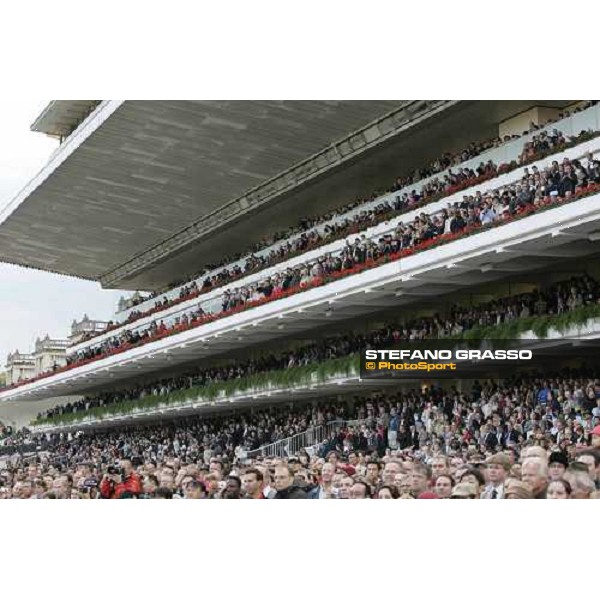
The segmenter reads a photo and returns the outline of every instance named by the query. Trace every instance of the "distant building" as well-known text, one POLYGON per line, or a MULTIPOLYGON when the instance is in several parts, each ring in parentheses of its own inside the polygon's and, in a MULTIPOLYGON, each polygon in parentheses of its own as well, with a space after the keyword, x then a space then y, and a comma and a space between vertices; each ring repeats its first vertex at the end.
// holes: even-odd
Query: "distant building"
POLYGON ((35 364, 35 374, 36 376, 44 372, 49 371, 55 368, 66 365, 66 351, 69 344, 68 340, 51 339, 47 334, 44 339, 37 339, 35 345, 35 352, 34 356, 35 364))
POLYGON ((6 364, 6 385, 12 385, 21 381, 35 376, 35 359, 33 354, 22 354, 17 350, 13 353, 9 353, 6 364))
POLYGON ((88 338, 92 335, 105 331, 109 323, 109 322, 90 319, 85 313, 81 321, 73 320, 71 327, 71 334, 69 337, 69 345, 74 345, 88 338))
POLYGON ((66 351, 69 344, 69 340, 52 339, 47 335, 42 339, 38 338, 35 343, 34 353, 28 354, 22 353, 17 350, 13 353, 9 353, 6 363, 5 369, 5 375, 6 385, 11 385, 36 376, 44 372, 66 365, 66 351))

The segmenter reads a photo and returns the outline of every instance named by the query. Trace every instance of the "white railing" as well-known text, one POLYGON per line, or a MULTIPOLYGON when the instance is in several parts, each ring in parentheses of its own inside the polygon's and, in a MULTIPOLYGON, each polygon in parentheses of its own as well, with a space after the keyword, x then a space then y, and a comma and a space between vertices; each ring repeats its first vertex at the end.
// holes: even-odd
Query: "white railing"
MULTIPOLYGON (((559 130, 567 136, 576 135, 586 129, 600 130, 600 105, 596 105, 531 133, 492 149, 488 150, 477 156, 407 187, 412 190, 420 188, 437 178, 443 178, 451 170, 456 171, 462 168, 470 168, 474 169, 482 162, 491 161, 498 165, 517 160, 523 149, 524 144, 543 131, 559 130)), ((296 241, 304 233, 314 231, 323 234, 327 226, 340 223, 345 219, 354 217, 362 212, 371 210, 385 202, 392 202, 403 190, 388 193, 318 225, 305 232, 294 234, 253 254, 259 257, 268 255, 272 251, 276 251, 285 244, 296 241)), ((123 311, 118 311, 115 316, 117 320, 124 321, 134 309, 144 312, 153 308, 156 301, 165 299, 172 300, 179 298, 180 290, 195 281, 200 289, 204 280, 218 274, 226 268, 230 270, 236 266, 243 268, 250 253, 243 258, 217 268, 193 280, 123 311)))

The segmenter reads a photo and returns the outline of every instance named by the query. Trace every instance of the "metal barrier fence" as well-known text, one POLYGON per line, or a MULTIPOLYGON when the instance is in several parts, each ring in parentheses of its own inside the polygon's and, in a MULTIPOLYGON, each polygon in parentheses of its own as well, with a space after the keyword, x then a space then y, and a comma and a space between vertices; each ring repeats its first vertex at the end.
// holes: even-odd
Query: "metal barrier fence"
POLYGON ((343 420, 338 420, 332 421, 326 424, 311 428, 303 432, 264 446, 246 453, 246 458, 258 458, 256 457, 271 458, 273 457, 282 458, 293 456, 303 449, 313 449, 337 432, 343 427, 358 427, 365 423, 366 419, 349 421, 343 420))
POLYGON ((330 434, 329 430, 330 426, 328 424, 311 428, 303 432, 270 444, 265 445, 255 450, 247 452, 247 458, 266 457, 278 457, 282 458, 293 455, 303 448, 318 444, 330 434))

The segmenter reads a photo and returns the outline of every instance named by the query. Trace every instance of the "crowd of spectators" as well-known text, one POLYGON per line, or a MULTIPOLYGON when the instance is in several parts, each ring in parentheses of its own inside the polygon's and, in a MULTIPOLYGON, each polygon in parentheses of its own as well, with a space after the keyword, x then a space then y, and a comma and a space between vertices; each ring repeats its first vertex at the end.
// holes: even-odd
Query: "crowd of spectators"
MULTIPOLYGON (((243 267, 238 264, 226 267, 217 273, 205 277, 200 286, 195 279, 182 285, 176 298, 170 299, 164 296, 155 300, 154 307, 145 311, 133 310, 122 324, 127 324, 181 302, 195 297, 308 251, 341 238, 361 231, 376 224, 482 181, 489 179, 504 171, 509 165, 498 166, 492 162, 482 163, 475 169, 463 167, 454 172, 451 167, 473 157, 498 143, 498 138, 484 143, 474 143, 457 155, 445 155, 432 163, 428 168, 418 171, 410 177, 399 179, 390 191, 403 193, 392 200, 383 200, 375 206, 352 216, 339 220, 344 214, 377 197, 377 193, 367 200, 357 201, 318 217, 303 219, 300 225, 291 231, 282 232, 278 240, 289 238, 287 242, 260 255, 253 252, 247 255, 243 267), (408 189, 419 181, 448 169, 442 177, 436 177, 422 184, 420 190, 408 189), (320 231, 315 228, 322 223, 328 223, 320 231)), ((572 141, 556 130, 542 132, 525 145, 519 161, 522 165, 526 164, 555 151, 572 141)), ((222 261, 221 266, 231 263, 243 257, 244 253, 236 258, 228 257, 222 261)), ((108 322, 107 331, 119 327, 118 323, 108 322)), ((150 298, 139 296, 132 305, 146 301, 150 298)), ((84 339, 91 339, 100 333, 89 333, 84 339)), ((208 273, 218 267, 211 266, 204 271, 208 273)), ((272 239, 264 248, 274 244, 272 239)))
MULTIPOLYGON (((194 298, 289 259, 370 227, 429 202, 494 176, 498 173, 498 166, 491 162, 479 165, 476 169, 462 168, 455 172, 450 171, 441 179, 435 179, 423 185, 420 191, 412 190, 395 197, 393 201, 383 200, 374 207, 343 219, 334 220, 330 213, 319 220, 304 220, 305 227, 298 237, 293 238, 262 255, 252 253, 245 258, 244 265, 235 264, 205 278, 200 285, 194 280, 182 285, 176 298, 170 299, 166 296, 156 299, 152 308, 145 311, 133 310, 122 323, 108 322, 105 332, 136 321, 141 318, 194 298), (318 223, 330 221, 320 231, 315 228, 318 223)), ((90 340, 104 332, 89 332, 80 341, 90 340)), ((231 260, 225 259, 222 264, 229 264, 231 260)))
POLYGON ((82 499, 112 498, 261 499, 405 499, 418 498, 441 499, 600 498, 600 380, 595 372, 571 371, 496 382, 475 382, 466 390, 433 386, 323 404, 309 404, 242 411, 228 416, 203 418, 196 417, 149 426, 70 434, 24 435, 23 440, 36 448, 27 454, 13 453, 0 470, 0 498, 59 498, 82 499), (330 422, 331 434, 294 454, 283 453, 276 458, 258 448, 263 444, 297 433, 309 431, 330 422))
MULTIPOLYGON (((558 199, 568 199, 578 192, 596 188, 600 183, 600 161, 590 155, 586 161, 564 159, 561 163, 555 160, 551 165, 540 171, 537 167, 525 168, 522 178, 513 184, 484 193, 466 194, 463 199, 433 214, 421 213, 411 222, 398 224, 394 232, 370 240, 364 233, 347 244, 338 254, 330 253, 320 257, 314 261, 289 268, 256 284, 225 290, 222 297, 222 313, 296 290, 304 289, 330 275, 351 274, 355 268, 369 264, 374 265, 379 261, 408 250, 412 251, 427 247, 435 240, 445 235, 454 239, 462 234, 487 226, 493 225, 551 204, 558 199)), ((131 347, 172 331, 177 331, 205 322, 207 316, 199 304, 194 311, 184 312, 168 325, 163 321, 154 321, 145 329, 127 330, 95 346, 91 346, 67 357, 67 365, 105 356, 117 349, 131 347)))
POLYGON ((544 289, 496 299, 470 307, 452 305, 446 313, 407 319, 389 324, 385 327, 361 333, 347 332, 307 345, 249 360, 191 371, 175 377, 170 377, 117 392, 105 393, 55 407, 38 416, 38 420, 59 417, 66 414, 83 413, 92 409, 142 399, 147 396, 165 396, 176 390, 202 387, 214 383, 229 381, 257 374, 288 369, 322 362, 356 353, 366 348, 378 348, 392 346, 402 341, 409 341, 446 338, 450 336, 458 336, 477 327, 482 328, 510 323, 518 319, 534 316, 559 315, 581 307, 600 303, 600 282, 588 275, 580 275, 551 285, 544 289))

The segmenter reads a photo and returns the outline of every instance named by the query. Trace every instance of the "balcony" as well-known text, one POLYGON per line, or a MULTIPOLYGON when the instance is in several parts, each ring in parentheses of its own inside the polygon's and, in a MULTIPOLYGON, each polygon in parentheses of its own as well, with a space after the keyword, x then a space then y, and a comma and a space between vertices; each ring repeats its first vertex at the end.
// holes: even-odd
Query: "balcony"
MULTIPOLYGON (((265 404, 285 403, 315 399, 335 398, 339 396, 399 389, 403 387, 414 387, 414 380, 360 379, 359 358, 355 355, 350 355, 341 359, 333 359, 327 374, 318 376, 319 363, 314 363, 312 372, 303 374, 285 384, 275 380, 259 386, 245 387, 227 392, 223 390, 216 394, 200 389, 185 390, 182 399, 175 399, 163 396, 147 397, 141 402, 126 402, 79 413, 68 413, 63 420, 59 416, 56 423, 36 425, 30 428, 37 433, 56 432, 122 425, 139 425, 162 419, 177 418, 205 413, 213 414, 222 410, 246 408, 249 404, 255 407, 265 404)), ((600 340, 600 318, 594 318, 581 325, 574 325, 565 330, 550 328, 543 339, 530 330, 521 334, 519 339, 531 341, 530 345, 522 346, 540 350, 544 356, 563 354, 583 340, 600 340)), ((596 352, 596 344, 587 348, 586 353, 596 352)))

